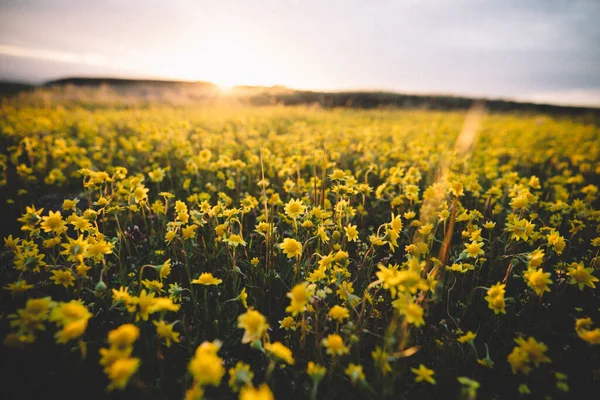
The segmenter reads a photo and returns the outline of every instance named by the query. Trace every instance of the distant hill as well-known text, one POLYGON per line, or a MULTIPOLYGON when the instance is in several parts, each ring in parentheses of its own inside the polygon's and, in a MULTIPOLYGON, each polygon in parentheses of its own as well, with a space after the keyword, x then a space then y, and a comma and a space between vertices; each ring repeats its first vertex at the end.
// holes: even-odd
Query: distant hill
POLYGON ((29 90, 34 88, 34 86, 30 84, 15 82, 0 81, 0 97, 4 96, 11 95, 24 91, 29 90))
POLYGON ((147 79, 128 79, 104 77, 70 77, 61 79, 49 81, 44 84, 45 87, 70 85, 79 86, 96 86, 107 85, 115 87, 134 86, 152 86, 165 87, 188 86, 212 88, 216 86, 213 83, 201 81, 185 81, 169 80, 147 79))
MULTIPOLYGON (((267 95, 267 98, 263 99, 262 103, 278 103, 286 105, 309 104, 317 103, 324 107, 342 107, 371 108, 383 106, 405 108, 420 108, 440 110, 455 110, 468 109, 476 101, 484 101, 488 110, 500 112, 518 112, 569 115, 592 115, 600 120, 600 108, 567 106, 521 102, 499 99, 487 99, 442 95, 422 95, 387 92, 369 92, 365 91, 331 92, 294 91, 290 93, 286 93, 267 95)), ((261 97, 253 99, 255 103, 261 103, 261 97)))
MULTIPOLYGON (((325 108, 338 107, 361 108, 392 107, 443 110, 457 110, 468 109, 474 102, 484 100, 489 111, 506 112, 541 113, 555 115, 591 117, 594 122, 600 121, 600 108, 564 106, 513 101, 500 99, 481 99, 458 96, 440 95, 408 94, 379 91, 360 91, 326 92, 296 90, 281 86, 266 87, 260 86, 237 86, 227 93, 220 92, 219 86, 206 81, 185 81, 150 79, 127 79, 104 77, 69 77, 47 82, 39 87, 53 89, 76 87, 91 89, 104 87, 112 90, 118 95, 143 98, 148 101, 159 102, 163 99, 185 98, 189 101, 205 101, 216 97, 231 96, 242 102, 260 106, 271 104, 294 105, 309 105, 316 104, 325 108)), ((0 96, 5 96, 36 88, 35 86, 17 83, 0 82, 0 96)))

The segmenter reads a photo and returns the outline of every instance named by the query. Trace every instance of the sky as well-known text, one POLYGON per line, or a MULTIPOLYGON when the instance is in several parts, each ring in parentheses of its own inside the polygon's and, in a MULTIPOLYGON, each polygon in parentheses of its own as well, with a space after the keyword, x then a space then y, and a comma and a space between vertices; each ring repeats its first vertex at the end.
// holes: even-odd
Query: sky
POLYGON ((0 0, 0 79, 37 83, 68 76, 146 77, 209 81, 226 86, 241 84, 270 86, 278 84, 298 89, 329 90, 384 90, 400 92, 462 95, 578 105, 600 106, 600 0, 255 0, 249 1, 155 0, 0 0))

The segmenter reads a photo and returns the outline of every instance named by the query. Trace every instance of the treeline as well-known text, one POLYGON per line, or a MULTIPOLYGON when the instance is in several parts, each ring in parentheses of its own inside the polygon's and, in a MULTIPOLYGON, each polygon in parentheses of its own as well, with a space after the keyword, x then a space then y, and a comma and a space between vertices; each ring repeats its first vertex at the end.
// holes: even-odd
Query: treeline
POLYGON ((470 108, 474 102, 485 102, 487 110, 494 112, 539 113, 570 117, 582 117, 594 123, 600 123, 600 108, 563 106, 511 101, 499 99, 479 99, 457 96, 409 94, 375 91, 320 92, 295 90, 280 86, 268 87, 238 86, 227 92, 221 92, 218 86, 209 82, 197 81, 193 82, 165 80, 143 80, 133 79, 72 77, 48 82, 40 86, 36 86, 20 83, 0 82, 0 97, 5 97, 25 92, 45 91, 60 96, 66 88, 72 95, 74 90, 87 97, 96 89, 102 89, 104 96, 108 93, 118 96, 127 96, 134 99, 138 98, 151 103, 190 103, 221 100, 225 97, 233 97, 236 102, 247 103, 257 106, 275 104, 286 105, 317 105, 324 108, 344 107, 369 109, 381 107, 442 110, 461 110, 470 108))

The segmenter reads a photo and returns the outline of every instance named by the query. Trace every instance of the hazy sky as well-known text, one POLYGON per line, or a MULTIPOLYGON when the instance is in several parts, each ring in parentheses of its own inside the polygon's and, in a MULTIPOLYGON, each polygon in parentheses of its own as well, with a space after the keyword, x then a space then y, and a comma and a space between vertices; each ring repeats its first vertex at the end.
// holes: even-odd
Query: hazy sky
POLYGON ((36 82, 72 75, 150 76, 170 78, 213 81, 222 84, 284 85, 305 89, 381 89, 405 92, 445 93, 523 99, 559 103, 600 105, 600 0, 333 0, 254 0, 250 1, 150 0, 0 0, 0 78, 36 82))

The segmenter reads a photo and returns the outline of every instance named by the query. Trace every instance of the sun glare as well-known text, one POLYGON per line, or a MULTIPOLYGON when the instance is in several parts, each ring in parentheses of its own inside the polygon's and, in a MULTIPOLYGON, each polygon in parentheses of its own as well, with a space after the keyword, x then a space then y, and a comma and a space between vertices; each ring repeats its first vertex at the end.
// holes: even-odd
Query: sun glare
POLYGON ((279 75, 279 71, 274 71, 272 55, 259 45, 250 41, 224 34, 196 43, 190 43, 176 50, 162 63, 158 66, 160 73, 173 79, 198 80, 208 81, 217 85, 222 92, 230 91, 236 85, 270 86, 281 83, 274 81, 279 75))
POLYGON ((219 91, 225 94, 228 94, 232 92, 236 85, 226 84, 222 84, 216 83, 217 87, 219 91))

